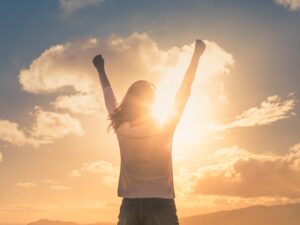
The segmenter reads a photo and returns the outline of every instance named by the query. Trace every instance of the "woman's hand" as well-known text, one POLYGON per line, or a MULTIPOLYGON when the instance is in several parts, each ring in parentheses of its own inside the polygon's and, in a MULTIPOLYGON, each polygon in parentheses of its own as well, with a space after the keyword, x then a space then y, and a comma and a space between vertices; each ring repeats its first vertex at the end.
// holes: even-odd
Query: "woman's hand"
POLYGON ((199 54, 200 55, 203 53, 206 47, 205 43, 201 40, 199 39, 197 39, 195 43, 195 53, 199 54))
POLYGON ((104 60, 102 56, 103 55, 96 55, 93 59, 93 63, 95 67, 99 70, 104 70, 104 60))

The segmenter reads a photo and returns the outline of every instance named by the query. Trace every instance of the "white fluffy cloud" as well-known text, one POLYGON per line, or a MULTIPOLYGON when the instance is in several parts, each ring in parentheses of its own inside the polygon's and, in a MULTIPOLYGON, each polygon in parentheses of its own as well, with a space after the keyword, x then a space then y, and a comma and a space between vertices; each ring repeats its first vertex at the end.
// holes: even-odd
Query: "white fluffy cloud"
POLYGON ((55 140, 60 139, 70 134, 78 135, 82 135, 83 131, 79 120, 71 116, 67 113, 60 113, 44 111, 44 110, 40 108, 36 108, 34 115, 36 117, 36 121, 32 128, 31 133, 32 137, 33 137, 41 143, 53 143, 55 140))
POLYGON ((11 144, 19 147, 24 145, 29 144, 35 145, 36 144, 34 140, 35 139, 28 138, 22 129, 20 129, 18 124, 7 120, 0 120, 0 140, 11 144))
POLYGON ((99 102, 100 97, 95 95, 89 94, 75 94, 77 95, 64 96, 60 96, 55 99, 52 103, 56 109, 66 109, 73 113, 88 114, 99 112, 101 107, 100 104, 100 100, 99 102))
POLYGON ((236 147, 222 149, 216 152, 204 160, 207 164, 192 170, 189 166, 183 167, 178 177, 181 182, 183 182, 182 187, 187 193, 191 193, 205 195, 209 195, 232 196, 249 198, 254 197, 268 197, 296 199, 300 197, 300 143, 290 149, 288 153, 284 155, 264 154, 256 154, 248 152, 246 150, 236 147))
POLYGON ((73 134, 74 135, 83 135, 83 130, 80 121, 67 113, 60 113, 45 111, 41 108, 37 107, 33 115, 35 118, 35 122, 31 128, 20 129, 18 124, 5 120, 0 120, 0 140, 19 147, 26 145, 32 145, 33 147, 37 147, 41 144, 47 144, 52 143, 58 139, 60 139, 67 135, 73 134), (26 130, 26 133, 23 131, 26 130))
MULTIPOLYGON (((178 86, 187 67, 193 51, 193 44, 185 45, 181 47, 173 47, 167 50, 160 49, 155 41, 150 38, 146 33, 134 33, 127 37, 121 37, 113 35, 104 40, 100 40, 93 38, 82 40, 78 40, 71 42, 50 47, 32 62, 29 68, 25 68, 20 71, 19 78, 20 83, 23 89, 32 93, 42 93, 59 92, 68 87, 73 88, 78 94, 70 96, 62 95, 55 100, 52 104, 57 108, 63 108, 75 113, 90 113, 99 111, 99 103, 97 99, 100 92, 100 88, 99 79, 91 62, 93 56, 100 53, 105 57, 107 72, 116 90, 117 94, 132 82, 138 79, 146 79, 155 82, 164 77, 167 83, 171 81, 178 86)), ((206 41, 207 48, 200 62, 198 73, 199 79, 208 79, 220 75, 228 74, 229 69, 234 63, 232 55, 227 52, 214 42, 206 41)))
MULTIPOLYGON (((53 46, 47 49, 30 64, 28 68, 21 69, 19 75, 19 81, 23 90, 34 94, 47 93, 59 93, 61 94, 49 103, 57 110, 64 109, 73 113, 90 114, 99 112, 103 103, 102 93, 98 76, 93 66, 91 61, 94 56, 100 53, 104 56, 107 72, 113 86, 118 97, 122 91, 134 81, 140 79, 144 79, 152 81, 156 83, 163 78, 165 82, 159 82, 164 84, 170 92, 174 95, 176 91, 174 88, 179 85, 182 78, 186 70, 193 51, 194 43, 178 47, 175 46, 167 50, 163 50, 158 47, 158 44, 145 33, 134 33, 126 37, 121 37, 112 35, 106 39, 102 40, 94 38, 80 39, 70 42, 53 46), (70 93, 70 89, 74 90, 71 94, 66 94, 66 88, 70 93), (170 81, 173 88, 170 90, 170 81)), ((30 137, 37 146, 44 143, 52 143, 68 134, 81 135, 83 132, 79 120, 66 113, 47 112, 38 107, 33 114, 36 118, 36 122, 29 130, 30 137)), ((199 79, 217 79, 229 73, 229 67, 233 65, 234 61, 232 55, 227 52, 214 42, 206 41, 207 48, 201 59, 198 72, 199 79)), ((6 136, 5 141, 12 143, 12 140, 19 140, 19 147, 30 140, 28 134, 27 136, 14 124, 14 133, 20 137, 16 139, 12 134, 6 136)), ((169 96, 165 95, 168 102, 170 102, 169 96)), ((158 87, 158 89, 165 89, 165 87, 158 87)))
POLYGON ((92 162, 86 163, 84 163, 81 168, 73 170, 70 175, 74 177, 78 177, 82 176, 86 172, 98 174, 100 177, 103 183, 109 186, 115 186, 117 183, 119 168, 115 167, 109 162, 101 160, 99 161, 92 162))
POLYGON ((226 124, 219 124, 215 125, 215 124, 210 127, 213 130, 222 130, 239 127, 251 127, 271 124, 275 122, 280 120, 289 118, 295 115, 294 109, 296 105, 296 101, 293 96, 293 94, 289 94, 289 98, 285 100, 281 99, 278 95, 270 96, 257 107, 253 107, 245 111, 241 114, 237 116, 233 122, 226 124))
POLYGON ((48 93, 57 91, 65 87, 73 87, 76 91, 85 93, 91 91, 95 85, 94 85, 97 78, 96 76, 92 80, 92 70, 90 60, 93 55, 87 55, 88 51, 94 48, 94 42, 92 39, 81 43, 67 43, 64 45, 59 45, 53 46, 43 52, 38 58, 33 61, 28 69, 22 69, 19 76, 22 87, 25 90, 32 93, 48 93))
POLYGON ((60 7, 67 13, 71 13, 76 11, 82 8, 87 7, 99 5, 105 1, 106 0, 59 0, 60 7))
POLYGON ((275 2, 276 3, 285 7, 289 9, 290 10, 294 11, 295 10, 300 10, 300 0, 274 0, 275 2))

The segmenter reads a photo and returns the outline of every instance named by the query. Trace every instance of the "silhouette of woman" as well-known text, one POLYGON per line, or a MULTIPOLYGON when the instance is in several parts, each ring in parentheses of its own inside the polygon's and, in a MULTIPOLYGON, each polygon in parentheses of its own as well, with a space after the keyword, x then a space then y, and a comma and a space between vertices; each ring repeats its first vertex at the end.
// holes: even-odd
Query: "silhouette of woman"
POLYGON ((93 60, 94 65, 98 71, 110 120, 110 127, 114 129, 119 143, 121 162, 118 189, 118 196, 123 197, 118 219, 118 225, 179 225, 175 203, 175 196, 173 184, 172 157, 172 140, 175 129, 183 113, 197 69, 199 59, 205 49, 204 41, 196 40, 194 52, 192 58, 181 85, 176 95, 171 114, 168 119, 163 125, 156 122, 152 115, 152 107, 155 97, 155 87, 151 82, 144 80, 138 80, 131 85, 121 103, 118 105, 109 81, 106 75, 104 65, 104 58, 100 55, 95 56, 93 60))

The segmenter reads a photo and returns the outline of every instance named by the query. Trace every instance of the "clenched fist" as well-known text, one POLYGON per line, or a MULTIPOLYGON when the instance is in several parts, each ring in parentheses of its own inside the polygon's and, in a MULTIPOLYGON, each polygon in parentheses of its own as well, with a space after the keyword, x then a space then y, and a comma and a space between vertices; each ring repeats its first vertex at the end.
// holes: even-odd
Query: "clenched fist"
POLYGON ((195 43, 195 52, 201 55, 204 51, 206 47, 205 43, 201 40, 199 39, 197 39, 195 43))
POLYGON ((103 55, 96 55, 93 59, 93 63, 96 68, 99 69, 104 69, 104 60, 102 56, 103 55))

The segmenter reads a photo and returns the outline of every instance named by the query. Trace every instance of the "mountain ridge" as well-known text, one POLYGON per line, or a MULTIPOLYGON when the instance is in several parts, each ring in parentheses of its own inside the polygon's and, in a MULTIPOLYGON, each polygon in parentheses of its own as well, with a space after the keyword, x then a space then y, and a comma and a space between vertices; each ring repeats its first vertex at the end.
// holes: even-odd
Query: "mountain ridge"
POLYGON ((248 207, 230 210, 225 210, 206 214, 191 216, 180 219, 180 224, 183 225, 247 225, 300 225, 300 203, 292 203, 294 204, 270 205, 272 206, 260 205, 250 206, 248 207))
MULTIPOLYGON (((185 217, 180 219, 180 225, 254 225, 300 225, 300 203, 294 203, 292 204, 286 204, 266 206, 267 205, 258 205, 242 208, 230 210, 226 210, 220 211, 204 214, 185 217)), ((116 223, 112 223, 102 222, 84 224, 68 221, 64 221, 45 219, 40 219, 40 220, 28 223, 25 225, 116 225, 116 223)))

